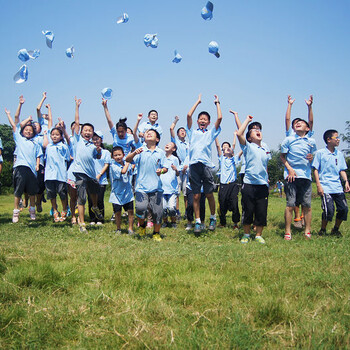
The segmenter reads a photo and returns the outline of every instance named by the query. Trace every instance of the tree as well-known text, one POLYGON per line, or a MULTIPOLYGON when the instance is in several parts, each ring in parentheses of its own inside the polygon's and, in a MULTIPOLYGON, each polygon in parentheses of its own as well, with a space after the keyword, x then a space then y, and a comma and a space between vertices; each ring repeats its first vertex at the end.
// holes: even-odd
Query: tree
POLYGON ((350 156, 350 121, 346 121, 345 133, 340 135, 343 141, 347 143, 347 148, 342 150, 345 154, 346 156, 350 156))
POLYGON ((271 153, 271 158, 268 163, 268 167, 269 183, 271 187, 276 184, 279 179, 283 181, 283 175, 284 167, 281 161, 280 156, 280 151, 276 151, 272 150, 271 153))
POLYGON ((0 136, 2 140, 3 148, 2 155, 3 153, 3 159, 7 161, 12 162, 13 160, 13 156, 15 148, 15 143, 13 137, 13 132, 12 128, 8 125, 4 124, 0 124, 0 136))

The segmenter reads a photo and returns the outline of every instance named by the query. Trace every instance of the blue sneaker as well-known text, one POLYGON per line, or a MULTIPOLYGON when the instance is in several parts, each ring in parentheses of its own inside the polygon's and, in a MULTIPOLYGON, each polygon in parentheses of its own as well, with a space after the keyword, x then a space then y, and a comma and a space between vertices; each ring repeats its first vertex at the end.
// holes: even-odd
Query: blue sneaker
POLYGON ((249 237, 243 236, 241 240, 239 241, 243 244, 246 244, 250 242, 251 238, 249 237))
POLYGON ((54 210, 51 206, 50 215, 51 216, 55 215, 54 214, 54 210))
POLYGON ((67 206, 67 217, 70 217, 72 214, 69 206, 67 206))
POLYGON ((214 231, 216 227, 216 219, 212 218, 211 217, 209 227, 207 228, 211 231, 214 231))
POLYGON ((197 234, 201 233, 202 229, 202 227, 201 223, 197 223, 196 221, 194 229, 194 233, 197 234))

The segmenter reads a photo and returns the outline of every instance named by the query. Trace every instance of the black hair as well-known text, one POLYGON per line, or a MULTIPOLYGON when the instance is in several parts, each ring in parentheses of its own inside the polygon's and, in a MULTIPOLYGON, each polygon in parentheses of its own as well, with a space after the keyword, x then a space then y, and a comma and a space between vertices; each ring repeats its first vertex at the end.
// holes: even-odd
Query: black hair
POLYGON ((159 132, 156 130, 151 128, 151 129, 146 130, 145 133, 149 131, 153 131, 156 133, 156 137, 160 140, 155 144, 158 145, 159 143, 161 138, 159 132))
POLYGON ((228 144, 231 149, 231 144, 228 142, 223 142, 221 146, 221 150, 222 149, 224 144, 228 144))
POLYGON ((323 135, 323 139, 326 144, 327 144, 327 140, 333 136, 333 134, 338 133, 338 131, 333 129, 328 129, 330 130, 326 130, 323 135))
POLYGON ((85 126, 93 127, 92 128, 94 133, 94 126, 90 123, 86 123, 82 124, 81 128, 81 132, 85 126))
POLYGON ((53 132, 51 131, 58 130, 62 138, 63 138, 63 130, 62 129, 58 127, 55 127, 51 129, 50 134, 53 132))
POLYGON ((28 126, 32 127, 33 133, 33 138, 36 134, 36 130, 32 122, 29 122, 27 123, 21 128, 20 133, 23 137, 23 132, 24 128, 28 126))
POLYGON ((297 122, 302 121, 300 122, 304 122, 307 126, 309 128, 310 128, 309 123, 305 120, 300 118, 299 117, 297 122))
POLYGON ((258 127, 261 131, 262 129, 262 124, 259 122, 253 122, 249 124, 248 127, 248 131, 252 129, 258 127))
POLYGON ((249 143, 252 142, 248 140, 250 138, 250 134, 252 129, 249 130, 248 128, 248 131, 246 133, 246 141, 248 141, 249 143))
POLYGON ((134 134, 133 130, 129 127, 127 127, 127 131, 130 130, 132 135, 134 135, 134 134))
POLYGON ((120 151, 124 154, 124 149, 120 146, 115 146, 114 148, 113 146, 112 152, 112 156, 114 152, 119 150, 120 151))
POLYGON ((148 113, 148 118, 152 112, 155 112, 157 115, 158 117, 158 112, 157 111, 153 109, 154 110, 150 110, 148 113))
POLYGON ((126 122, 127 118, 120 118, 116 125, 116 130, 120 127, 122 127, 126 132, 127 130, 127 126, 126 122))
POLYGON ((198 116, 197 121, 201 115, 206 115, 208 117, 209 123, 211 118, 209 113, 205 111, 203 111, 199 113, 198 116))
POLYGON ((178 135, 180 130, 182 129, 186 131, 187 130, 183 127, 179 127, 177 130, 177 135, 178 135))
POLYGON ((294 124, 300 120, 302 119, 300 118, 294 118, 292 121, 292 125, 291 123, 292 127, 293 129, 294 124))
MULTIPOLYGON (((70 126, 70 130, 72 127, 75 123, 75 121, 73 121, 70 126)), ((83 124, 79 124, 79 127, 83 126, 81 125, 83 124)))

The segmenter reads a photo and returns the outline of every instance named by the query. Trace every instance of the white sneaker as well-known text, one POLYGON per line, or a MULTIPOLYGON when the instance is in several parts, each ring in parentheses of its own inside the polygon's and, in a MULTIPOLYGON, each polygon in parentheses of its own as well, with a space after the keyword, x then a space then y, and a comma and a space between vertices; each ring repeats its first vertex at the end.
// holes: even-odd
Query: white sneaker
POLYGON ((17 223, 19 220, 19 216, 20 210, 18 209, 14 209, 13 212, 12 222, 15 223, 17 223))
POLYGON ((31 221, 32 220, 36 220, 36 218, 35 207, 29 207, 29 212, 31 221))
POLYGON ((187 230, 192 230, 192 224, 187 224, 186 228, 184 229, 186 230, 189 231, 187 230))

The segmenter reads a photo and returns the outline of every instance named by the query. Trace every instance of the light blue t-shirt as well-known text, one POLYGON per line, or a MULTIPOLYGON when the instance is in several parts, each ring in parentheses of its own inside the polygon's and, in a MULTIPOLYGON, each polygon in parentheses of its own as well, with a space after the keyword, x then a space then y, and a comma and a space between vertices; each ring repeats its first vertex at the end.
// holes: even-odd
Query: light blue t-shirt
POLYGON ((171 156, 165 158, 165 167, 169 169, 168 170, 167 173, 160 175, 160 178, 162 183, 163 193, 166 194, 178 194, 178 181, 175 170, 172 169, 171 165, 174 165, 179 171, 179 162, 178 158, 173 155, 169 155, 171 156))
POLYGON ((113 126, 110 130, 111 135, 112 133, 113 141, 113 147, 119 146, 123 148, 123 149, 125 156, 129 154, 134 143, 134 139, 133 135, 129 134, 126 133, 124 139, 119 138, 115 126, 113 126))
POLYGON ((92 142, 86 140, 80 135, 74 133, 75 142, 74 144, 75 148, 74 173, 81 173, 85 174, 91 178, 96 179, 95 161, 97 154, 96 148, 92 142))
POLYGON ((187 129, 187 134, 189 138, 189 165, 195 164, 200 162, 211 168, 215 167, 212 161, 212 152, 211 148, 212 144, 221 131, 221 126, 216 131, 216 128, 201 130, 200 128, 196 128, 193 123, 191 129, 187 129))
POLYGON ((110 166, 110 173, 111 191, 109 201, 114 204, 124 205, 134 200, 133 192, 132 187, 132 168, 130 164, 126 173, 124 174, 121 173, 124 166, 112 159, 110 166))
POLYGON ((234 156, 230 158, 226 157, 222 154, 219 158, 220 174, 220 183, 222 184, 226 184, 230 183, 235 182, 237 178, 236 169, 236 165, 238 161, 238 157, 234 156))
POLYGON ((269 150, 262 146, 258 146, 258 145, 254 143, 250 143, 247 141, 245 145, 241 145, 246 164, 245 167, 245 174, 243 182, 247 184, 258 185, 268 185, 268 177, 267 168, 268 162, 271 157, 269 150))
POLYGON ((163 192, 162 185, 160 178, 156 173, 156 170, 160 168, 166 167, 165 158, 165 153, 161 148, 157 147, 152 151, 144 144, 142 153, 138 154, 134 158, 134 162, 137 167, 137 172, 135 192, 151 193, 154 192, 163 192))
POLYGON ((35 176, 37 175, 36 168, 36 160, 43 155, 42 149, 40 145, 36 142, 34 138, 28 139, 24 137, 20 134, 20 129, 18 124, 18 126, 13 134, 14 139, 16 146, 16 161, 14 164, 14 168, 20 166, 25 166, 29 167, 35 176))
POLYGON ((67 145, 61 141, 57 143, 49 143, 46 148, 45 158, 46 162, 45 169, 45 174, 44 181, 51 180, 55 180, 63 182, 67 182, 67 163, 70 159, 70 153, 67 145))
POLYGON ((40 158, 40 165, 44 166, 44 155, 45 151, 43 147, 43 144, 44 138, 43 134, 39 134, 34 137, 34 141, 38 143, 42 149, 43 154, 40 158))
MULTIPOLYGON (((160 125, 156 122, 153 126, 150 121, 148 121, 140 124, 138 128, 138 133, 145 133, 145 131, 151 129, 156 130, 159 134, 161 138, 162 136, 162 129, 160 125)), ((144 142, 144 138, 140 138, 142 143, 144 142)))
MULTIPOLYGON (((291 126, 290 126, 288 130, 286 132, 286 137, 295 135, 295 131, 293 130, 291 126)), ((310 131, 307 133, 307 137, 312 137, 314 135, 314 131, 310 131)))
POLYGON ((172 142, 176 145, 177 149, 176 151, 181 163, 183 163, 188 155, 189 151, 189 146, 188 142, 184 141, 182 141, 177 137, 173 138, 172 136, 171 138, 171 142, 172 142))
MULTIPOLYGON (((100 159, 96 158, 95 161, 95 165, 96 175, 100 173, 105 164, 110 164, 111 160, 112 160, 111 155, 109 151, 105 149, 102 149, 101 157, 100 159)), ((102 185, 106 185, 108 184, 107 175, 107 170, 100 178, 99 183, 102 185)))
POLYGON ((320 181, 324 192, 328 194, 342 193, 343 189, 340 178, 340 171, 346 170, 347 168, 346 162, 343 153, 336 149, 332 154, 328 148, 318 150, 315 154, 312 164, 312 167, 318 170, 320 181))
MULTIPOLYGON (((289 164, 294 170, 296 172, 297 178, 303 178, 307 179, 312 180, 311 175, 311 162, 305 157, 310 153, 312 154, 317 150, 315 140, 306 136, 301 137, 296 134, 284 139, 281 146, 281 153, 286 155, 287 160, 289 164)), ((285 180, 288 176, 288 171, 285 166, 284 173, 285 180)))

